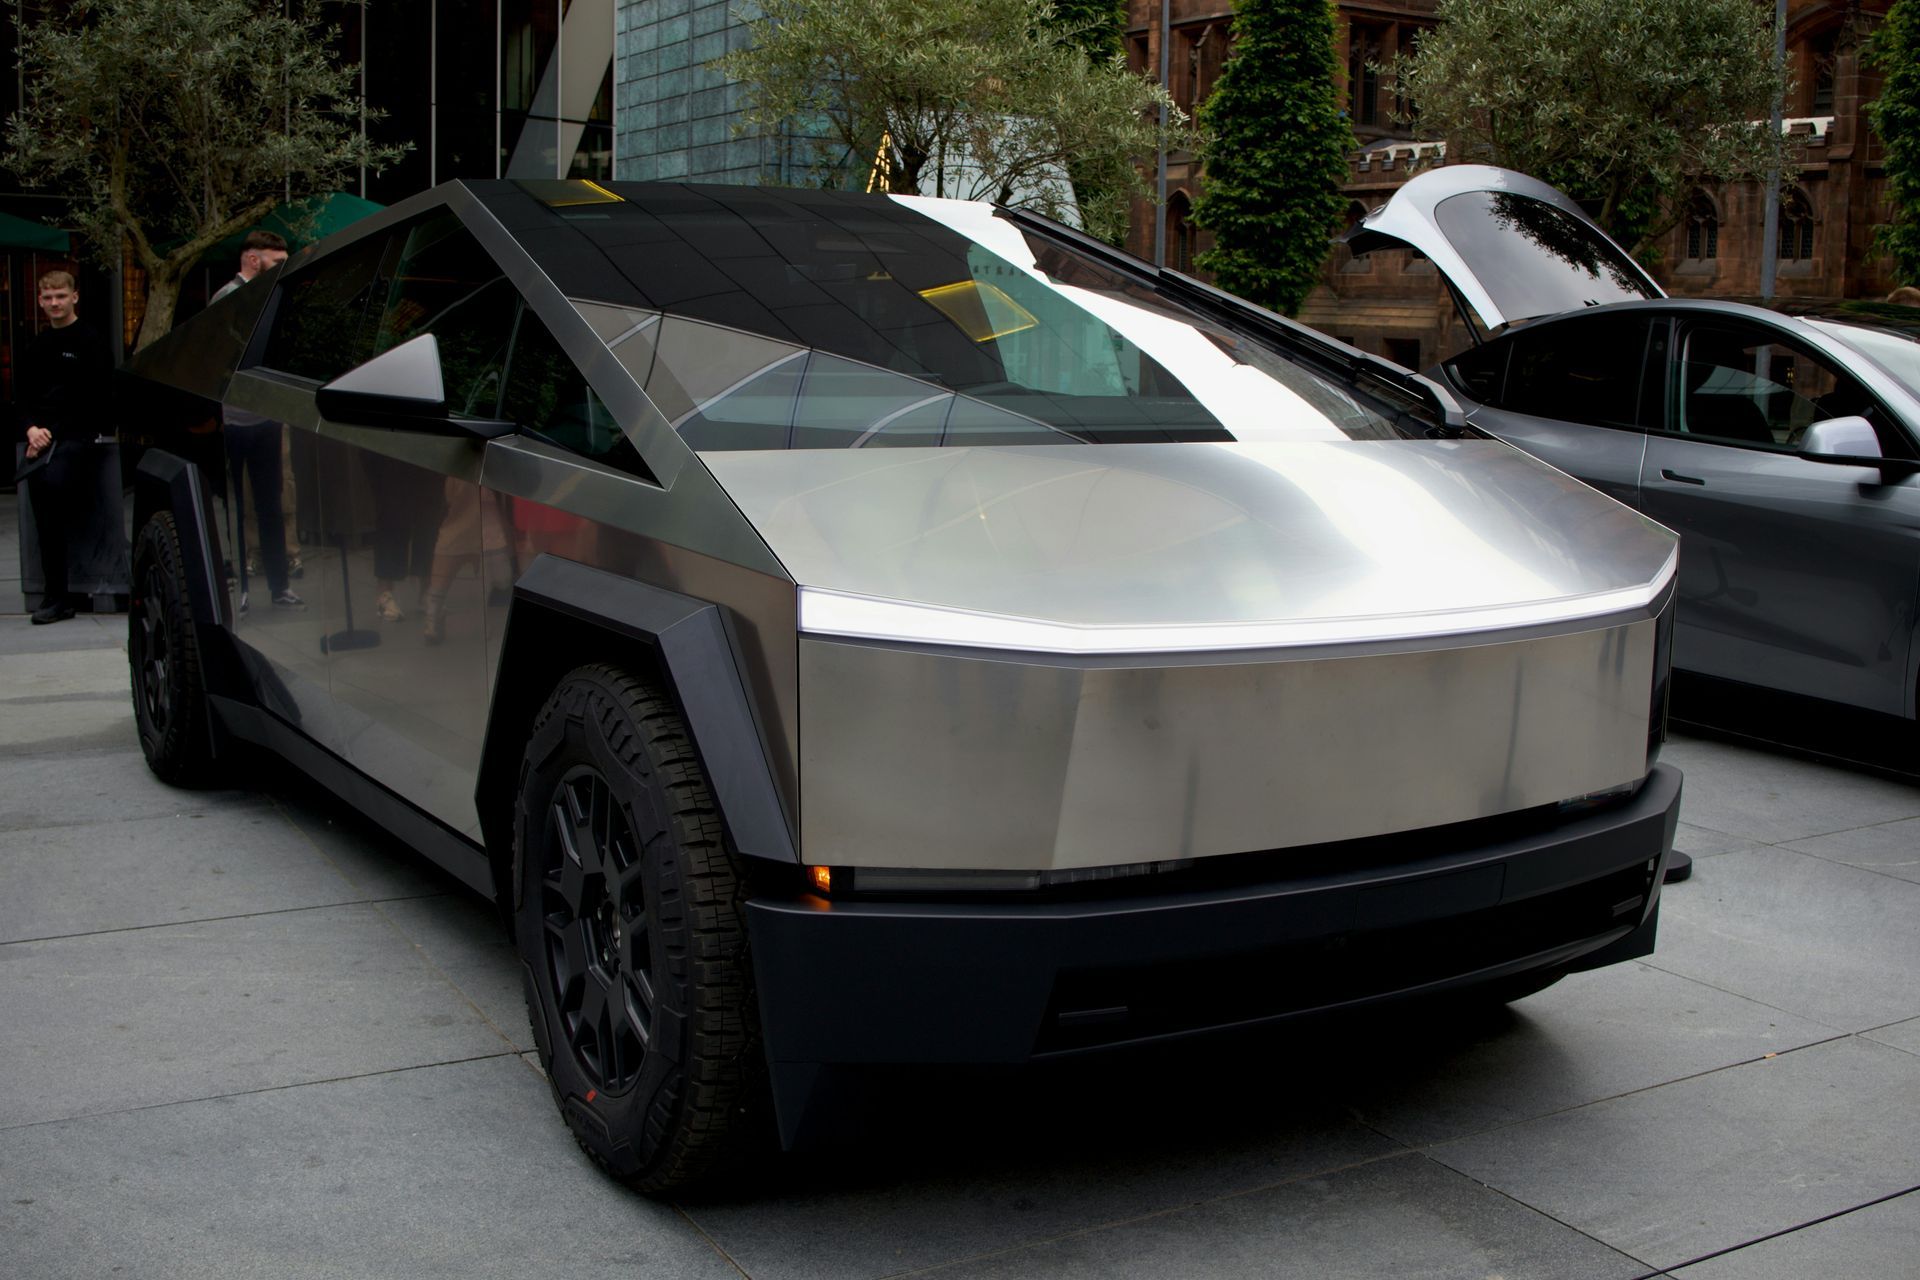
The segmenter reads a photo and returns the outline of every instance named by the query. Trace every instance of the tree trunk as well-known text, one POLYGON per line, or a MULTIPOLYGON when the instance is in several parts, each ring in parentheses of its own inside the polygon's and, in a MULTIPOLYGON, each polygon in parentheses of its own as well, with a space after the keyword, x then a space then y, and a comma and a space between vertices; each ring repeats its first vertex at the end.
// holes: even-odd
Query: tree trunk
POLYGON ((146 306, 135 344, 135 353, 143 350, 169 331, 172 325, 181 283, 179 276, 154 274, 149 275, 146 306))

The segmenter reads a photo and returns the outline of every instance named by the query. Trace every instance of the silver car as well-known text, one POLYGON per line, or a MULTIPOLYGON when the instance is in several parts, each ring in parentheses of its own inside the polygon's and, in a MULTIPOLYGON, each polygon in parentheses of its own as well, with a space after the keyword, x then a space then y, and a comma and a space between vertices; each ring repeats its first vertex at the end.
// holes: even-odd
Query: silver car
POLYGON ((1464 401, 1470 421, 1655 518, 1681 534, 1680 594, 1673 663, 1682 670, 1911 718, 1916 715, 1920 550, 1920 347, 1898 331, 1866 324, 1791 316, 1736 302, 1667 299, 1657 285, 1561 192, 1521 174, 1465 164, 1431 170, 1411 180, 1348 235, 1355 253, 1412 245, 1446 276, 1469 324, 1492 334, 1435 372, 1464 401))
POLYGON ((1327 1009, 1457 990, 1504 999, 1652 948, 1681 780, 1655 759, 1664 731, 1675 539, 1657 524, 1465 425, 1445 390, 1175 274, 1155 271, 1053 223, 984 205, 827 192, 581 182, 452 183, 380 214, 222 300, 135 359, 126 396, 143 434, 130 656, 141 745, 163 779, 223 780, 263 749, 280 755, 499 904, 522 953, 532 1028, 563 1118, 596 1161, 647 1191, 714 1175, 767 1124, 793 1145, 833 1114, 818 1104, 849 1065, 1028 1062, 1276 1022, 1327 1009), (245 503, 227 482, 221 421, 284 423, 306 556, 305 610, 247 602, 245 503))

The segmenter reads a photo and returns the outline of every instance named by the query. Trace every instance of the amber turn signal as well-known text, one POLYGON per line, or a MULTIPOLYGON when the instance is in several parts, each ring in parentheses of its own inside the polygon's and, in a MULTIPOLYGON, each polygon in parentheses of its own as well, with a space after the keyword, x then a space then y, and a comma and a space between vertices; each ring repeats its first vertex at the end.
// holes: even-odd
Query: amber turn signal
POLYGON ((813 886, 821 893, 831 895, 831 869, 826 866, 813 866, 809 869, 813 886))

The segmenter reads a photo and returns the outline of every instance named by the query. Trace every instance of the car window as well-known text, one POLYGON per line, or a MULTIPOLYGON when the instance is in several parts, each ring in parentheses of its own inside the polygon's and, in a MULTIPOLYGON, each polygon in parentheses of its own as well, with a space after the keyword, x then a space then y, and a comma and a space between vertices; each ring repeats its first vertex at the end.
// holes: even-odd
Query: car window
POLYGON ((295 274, 284 284, 262 362, 265 367, 325 383, 371 358, 376 324, 380 314, 380 269, 387 245, 386 237, 376 235, 327 257, 313 267, 295 274))
POLYGON ((1920 397, 1920 342, 1908 334, 1864 325, 1809 319, 1809 324, 1826 332, 1868 356, 1913 394, 1920 397))
POLYGON ((1584 316, 1523 329, 1506 340, 1512 350, 1498 407, 1504 410, 1587 425, 1634 430, 1643 426, 1640 391, 1651 322, 1645 313, 1584 316))
POLYGON ((504 368, 503 390, 497 415, 560 447, 649 480, 654 478, 612 414, 545 325, 522 302, 504 368))
POLYGON ((1855 414, 1885 420, 1857 380, 1772 331, 1736 325, 1697 325, 1687 331, 1681 363, 1677 431, 1723 443, 1786 451, 1796 449, 1807 427, 1818 420, 1855 414))
POLYGON ((1480 403, 1497 406, 1502 398, 1508 359, 1512 349, 1511 342, 1495 341, 1471 348, 1446 362, 1444 368, 1450 380, 1461 392, 1480 403))
POLYGON ((486 419, 498 417, 508 349, 520 307, 519 293, 489 256, 452 214, 441 214, 420 222, 396 237, 386 274, 385 305, 375 345, 377 354, 430 331, 438 343, 449 414, 486 419))

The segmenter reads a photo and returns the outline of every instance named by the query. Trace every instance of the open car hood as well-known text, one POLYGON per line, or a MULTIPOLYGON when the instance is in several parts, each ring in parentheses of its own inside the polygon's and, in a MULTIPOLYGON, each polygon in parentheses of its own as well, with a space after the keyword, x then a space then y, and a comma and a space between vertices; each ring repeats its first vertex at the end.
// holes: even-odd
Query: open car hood
POLYGON ((800 586, 800 627, 811 634, 1043 652, 1116 653, 1351 644, 1560 624, 1646 607, 1670 578, 1676 541, 1669 531, 1503 443, 1490 440, 1153 444, 728 452, 701 457, 800 586))
POLYGON ((1484 165, 1452 165, 1429 170, 1410 180, 1342 237, 1356 256, 1384 248, 1413 247, 1429 258, 1489 331, 1535 318, 1612 302, 1665 297, 1658 285, 1568 197, 1549 185, 1518 173, 1484 165))

